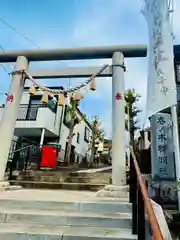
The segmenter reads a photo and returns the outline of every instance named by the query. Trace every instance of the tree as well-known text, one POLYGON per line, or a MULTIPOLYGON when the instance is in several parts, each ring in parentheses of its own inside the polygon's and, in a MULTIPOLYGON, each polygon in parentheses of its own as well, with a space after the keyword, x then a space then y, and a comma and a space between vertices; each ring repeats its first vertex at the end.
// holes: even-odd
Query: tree
POLYGON ((74 129, 75 125, 79 123, 80 121, 85 119, 85 113, 81 113, 80 116, 79 116, 77 112, 79 104, 80 104, 80 98, 77 99, 76 97, 72 96, 70 99, 70 104, 69 111, 70 117, 69 126, 68 143, 65 156, 65 162, 67 162, 69 166, 70 162, 71 150, 72 140, 72 139, 74 135, 74 129))
POLYGON ((124 95, 125 99, 125 113, 127 114, 128 118, 125 124, 126 130, 129 131, 130 143, 133 147, 134 149, 135 145, 135 132, 140 128, 138 124, 138 118, 137 120, 138 115, 141 111, 136 105, 139 100, 141 96, 140 95, 136 93, 134 89, 127 89, 124 95))
POLYGON ((91 144, 91 148, 90 148, 91 150, 90 165, 93 163, 96 152, 97 151, 98 145, 102 140, 103 142, 104 136, 104 130, 100 128, 101 123, 99 117, 95 116, 93 120, 92 121, 92 135, 91 144))

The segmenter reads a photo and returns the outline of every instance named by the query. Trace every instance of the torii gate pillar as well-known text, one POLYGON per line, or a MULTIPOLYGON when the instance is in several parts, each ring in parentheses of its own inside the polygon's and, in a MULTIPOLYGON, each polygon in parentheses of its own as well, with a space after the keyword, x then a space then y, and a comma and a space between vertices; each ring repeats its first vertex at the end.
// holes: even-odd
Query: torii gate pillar
POLYGON ((113 55, 112 61, 112 65, 113 69, 112 70, 112 184, 114 185, 121 186, 126 184, 126 171, 125 150, 125 107, 124 94, 125 90, 124 83, 124 73, 125 69, 124 64, 124 57, 122 53, 120 52, 115 52, 113 55))
POLYGON ((0 123, 0 186, 4 185, 3 184, 4 179, 4 175, 8 159, 9 152, 13 136, 17 118, 19 113, 20 103, 23 92, 25 79, 24 78, 23 73, 19 72, 22 70, 27 70, 28 66, 28 61, 25 57, 21 56, 19 56, 16 62, 15 73, 13 74, 8 96, 3 113, 0 123))

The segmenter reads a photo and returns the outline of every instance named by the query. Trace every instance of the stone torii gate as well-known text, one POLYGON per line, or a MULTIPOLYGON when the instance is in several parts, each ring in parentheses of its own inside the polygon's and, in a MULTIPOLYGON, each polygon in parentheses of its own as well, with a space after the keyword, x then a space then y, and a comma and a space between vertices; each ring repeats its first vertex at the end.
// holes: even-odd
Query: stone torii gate
MULTIPOLYGON (((26 70, 32 77, 36 78, 85 77, 90 77, 94 72, 88 68, 73 68, 68 72, 68 68, 63 71, 59 68, 54 70, 34 70, 28 69, 29 61, 72 60, 112 58, 112 67, 108 67, 100 76, 112 76, 112 181, 113 185, 121 186, 126 184, 125 151, 125 122, 124 101, 123 97, 125 89, 124 88, 124 73, 125 69, 124 62, 124 57, 146 57, 146 51, 147 53, 146 45, 130 45, 128 46, 95 47, 68 49, 38 50, 12 51, 0 52, 0 63, 12 62, 16 62, 15 70, 12 75, 12 79, 9 91, 9 95, 13 96, 12 101, 7 101, 3 113, 0 124, 0 180, 2 187, 4 184, 4 174, 8 158, 9 151, 13 135, 17 117, 19 112, 21 98, 23 93, 25 78, 24 74, 22 70, 26 70)), ((174 46, 175 55, 180 55, 180 46, 174 46)))

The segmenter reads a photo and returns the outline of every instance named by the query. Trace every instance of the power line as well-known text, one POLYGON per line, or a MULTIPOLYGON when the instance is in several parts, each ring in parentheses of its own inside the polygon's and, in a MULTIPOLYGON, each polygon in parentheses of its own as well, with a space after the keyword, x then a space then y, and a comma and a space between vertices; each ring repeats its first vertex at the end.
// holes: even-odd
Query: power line
MULTIPOLYGON (((9 75, 9 72, 8 71, 3 64, 0 64, 6 73, 9 75)), ((0 49, 4 52, 5 51, 1 44, 0 45, 0 49)), ((14 69, 15 67, 15 65, 13 64, 11 64, 14 69)))
POLYGON ((3 64, 0 64, 0 65, 7 74, 9 74, 9 73, 3 64))
MULTIPOLYGON (((9 27, 9 28, 15 32, 20 36, 35 46, 40 49, 40 46, 39 46, 33 41, 29 38, 23 34, 10 24, 7 22, 1 17, 0 18, 0 22, 1 22, 5 25, 9 27)), ((9 73, 5 66, 3 65, 5 64, 0 64, 0 65, 4 70, 8 75, 9 73)), ((4 52, 5 51, 3 47, 1 46, 3 45, 0 45, 0 49, 4 52)), ((14 69, 15 67, 15 65, 13 64, 11 64, 14 69)))
POLYGON ((40 48, 40 46, 38 46, 35 42, 25 35, 23 34, 10 24, 8 23, 3 19, 2 18, 1 16, 0 18, 0 22, 1 22, 5 25, 7 26, 15 32, 20 36, 22 37, 29 42, 38 48, 40 48))

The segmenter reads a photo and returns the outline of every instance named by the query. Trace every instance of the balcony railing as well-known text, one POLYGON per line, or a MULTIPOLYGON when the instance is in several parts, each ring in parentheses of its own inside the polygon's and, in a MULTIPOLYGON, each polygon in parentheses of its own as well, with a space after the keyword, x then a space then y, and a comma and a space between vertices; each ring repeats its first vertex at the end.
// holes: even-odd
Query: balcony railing
POLYGON ((16 119, 21 121, 24 120, 28 120, 35 121, 37 117, 38 109, 41 108, 48 107, 48 105, 45 105, 41 104, 43 105, 38 104, 30 105, 26 104, 22 105, 24 104, 20 105, 20 109, 18 118, 16 119))

